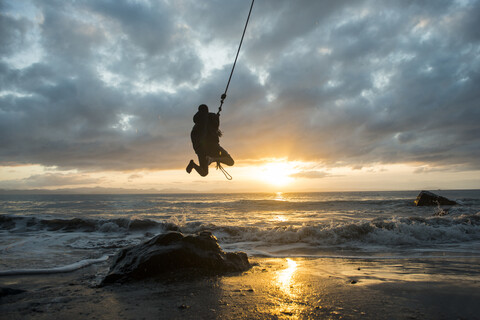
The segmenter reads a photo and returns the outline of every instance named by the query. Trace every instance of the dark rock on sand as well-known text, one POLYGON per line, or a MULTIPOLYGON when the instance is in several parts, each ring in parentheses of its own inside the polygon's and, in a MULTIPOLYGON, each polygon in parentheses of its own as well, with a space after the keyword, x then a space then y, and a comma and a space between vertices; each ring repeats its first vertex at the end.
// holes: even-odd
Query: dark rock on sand
POLYGON ((206 231, 202 232, 197 235, 190 235, 184 236, 182 233, 173 231, 168 233, 159 235, 139 245, 122 249, 118 254, 102 284, 112 283, 117 281, 138 280, 158 276, 170 271, 193 270, 210 274, 217 274, 227 272, 244 271, 250 268, 250 264, 247 256, 244 252, 228 253, 223 251, 218 244, 217 239, 211 233, 206 231))
POLYGON ((0 287, 0 298, 5 296, 18 294, 26 292, 26 291, 21 289, 17 289, 5 287, 0 287))
POLYGON ((442 196, 440 196, 428 191, 421 191, 414 202, 416 206, 426 206, 447 205, 453 205, 457 204, 454 200, 450 200, 442 196))

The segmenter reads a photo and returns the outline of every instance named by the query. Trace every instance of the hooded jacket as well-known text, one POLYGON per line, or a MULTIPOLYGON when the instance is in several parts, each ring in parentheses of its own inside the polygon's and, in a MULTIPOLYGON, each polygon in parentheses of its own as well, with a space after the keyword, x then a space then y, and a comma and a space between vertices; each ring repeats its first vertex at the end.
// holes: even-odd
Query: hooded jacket
POLYGON ((195 124, 191 132, 191 139, 194 149, 197 154, 214 154, 218 150, 219 142, 219 116, 214 113, 208 113, 208 111, 199 111, 194 115, 193 120, 195 124))

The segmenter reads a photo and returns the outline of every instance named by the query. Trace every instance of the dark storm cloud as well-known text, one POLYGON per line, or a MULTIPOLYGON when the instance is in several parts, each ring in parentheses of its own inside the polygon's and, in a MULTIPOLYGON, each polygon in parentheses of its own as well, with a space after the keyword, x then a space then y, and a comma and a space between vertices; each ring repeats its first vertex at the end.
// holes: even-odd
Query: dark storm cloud
MULTIPOLYGON (((267 88, 279 95, 273 103, 278 104, 277 112, 284 115, 280 130, 271 131, 266 141, 282 136, 282 129, 299 142, 288 155, 293 158, 300 157, 314 158, 334 163, 421 162, 444 164, 462 163, 478 169, 478 139, 472 137, 479 134, 478 111, 479 100, 477 79, 479 70, 478 41, 468 40, 457 30, 465 30, 463 17, 468 17, 478 6, 478 2, 464 8, 448 5, 441 7, 428 3, 389 7, 371 1, 356 7, 359 15, 347 16, 341 13, 334 21, 299 37, 292 31, 294 38, 284 44, 270 68, 267 88)), ((356 13, 345 6, 344 12, 356 13)), ((288 32, 282 35, 289 40, 288 32)))
MULTIPOLYGON (((318 161, 328 165, 366 166, 377 163, 412 163, 432 166, 480 169, 480 143, 480 54, 480 1, 258 1, 255 5, 245 41, 222 114, 223 144, 238 159, 256 159, 260 157, 287 157, 293 160, 318 161)), ((215 112, 230 71, 231 61, 217 70, 202 60, 201 49, 209 47, 226 52, 233 60, 248 9, 246 1, 105 1, 68 1, 0 2, 0 162, 5 163, 34 163, 65 168, 117 170, 182 167, 193 154, 189 138, 193 114, 200 103, 208 103, 215 112), (18 65, 19 53, 32 59, 35 63, 18 65)))
POLYGON ((150 2, 116 1, 88 1, 89 5, 95 12, 102 15, 104 19, 113 19, 115 27, 121 30, 128 38, 128 40, 143 49, 148 55, 160 54, 168 49, 169 44, 176 45, 170 41, 175 37, 173 23, 174 13, 171 8, 164 3, 156 1, 150 2))
POLYGON ((3 13, 4 10, 8 9, 8 6, 2 1, 0 1, 0 54, 3 55, 10 54, 16 50, 24 43, 25 39, 25 33, 29 27, 30 23, 27 19, 17 18, 11 17, 3 13))

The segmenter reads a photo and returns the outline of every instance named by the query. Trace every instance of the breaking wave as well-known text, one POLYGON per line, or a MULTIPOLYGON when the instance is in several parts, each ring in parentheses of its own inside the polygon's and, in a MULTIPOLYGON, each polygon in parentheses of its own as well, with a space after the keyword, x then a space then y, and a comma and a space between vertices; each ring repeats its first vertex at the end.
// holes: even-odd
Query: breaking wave
POLYGON ((33 217, 23 217, 7 215, 0 215, 0 229, 12 231, 27 231, 42 230, 51 231, 74 232, 78 231, 83 232, 113 232, 136 231, 145 231, 158 229, 158 231, 173 230, 178 230, 178 228, 174 223, 166 222, 159 222, 148 219, 130 219, 126 218, 106 219, 73 218, 69 219, 44 219, 33 217))
POLYGON ((7 215, 0 215, 0 229, 16 232, 40 230, 66 232, 146 232, 150 234, 171 231, 180 231, 184 233, 196 233, 200 231, 208 230, 214 233, 221 243, 229 244, 245 242, 258 242, 268 245, 303 243, 317 247, 348 244, 354 246, 358 244, 397 246, 408 245, 429 245, 464 242, 480 240, 480 212, 473 214, 466 214, 424 217, 408 217, 378 218, 367 221, 363 220, 351 223, 321 223, 313 225, 307 224, 292 226, 287 225, 267 227, 248 226, 216 225, 212 223, 198 222, 162 222, 146 219, 130 219, 126 218, 110 219, 87 219, 83 218, 63 219, 42 219, 34 217, 22 217, 7 215))
POLYGON ((217 236, 222 243, 251 242, 260 242, 265 244, 276 245, 306 243, 316 247, 349 244, 353 245, 360 244, 396 246, 401 245, 429 245, 464 242, 480 240, 480 212, 472 215, 462 215, 454 217, 429 217, 425 218, 417 217, 382 219, 375 219, 365 222, 342 224, 328 224, 274 227, 270 228, 227 226, 217 226, 209 224, 187 224, 179 229, 186 233, 193 233, 204 230, 210 230, 217 236))

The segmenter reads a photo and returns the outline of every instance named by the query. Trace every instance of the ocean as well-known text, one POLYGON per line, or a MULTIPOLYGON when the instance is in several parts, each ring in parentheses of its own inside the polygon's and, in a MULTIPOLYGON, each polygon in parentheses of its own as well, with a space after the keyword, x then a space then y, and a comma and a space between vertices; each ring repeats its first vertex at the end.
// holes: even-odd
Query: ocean
POLYGON ((65 272, 72 271, 93 263, 105 261, 123 247, 137 244, 158 234, 174 230, 189 234, 209 229, 216 237, 224 251, 245 251, 249 256, 268 257, 318 257, 360 259, 439 258, 460 259, 480 256, 480 190, 434 191, 435 193, 457 201, 457 205, 449 207, 415 207, 414 202, 418 191, 371 192, 287 193, 209 194, 96 195, 0 195, 0 275, 65 272))

